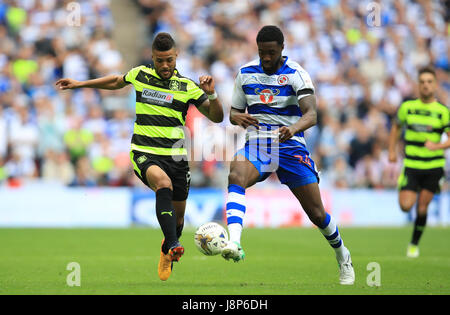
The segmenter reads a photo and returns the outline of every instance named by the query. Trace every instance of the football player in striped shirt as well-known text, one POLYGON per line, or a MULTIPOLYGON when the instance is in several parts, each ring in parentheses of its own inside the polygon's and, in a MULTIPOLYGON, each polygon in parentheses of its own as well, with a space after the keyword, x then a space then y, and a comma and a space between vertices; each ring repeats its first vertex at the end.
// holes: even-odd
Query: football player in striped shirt
POLYGON ((409 212, 416 204, 417 215, 415 220, 411 242, 407 247, 407 256, 413 258, 419 257, 419 249, 418 245, 426 224, 428 207, 434 196, 440 189, 440 181, 444 174, 444 167, 446 162, 443 150, 449 146, 449 141, 439 143, 444 131, 450 139, 450 116, 448 107, 437 101, 435 94, 437 87, 436 73, 431 67, 425 67, 419 70, 418 78, 419 98, 415 100, 410 100, 402 103, 392 124, 389 141, 389 160, 395 163, 397 159, 397 143, 403 127, 405 128, 404 138, 405 142, 405 154, 403 162, 403 170, 398 179, 399 199, 399 204, 402 211, 409 212))
POLYGON ((185 251, 179 241, 184 225, 184 217, 190 182, 190 175, 186 149, 184 145, 185 136, 183 128, 189 104, 195 105, 199 111, 212 121, 217 123, 223 121, 223 108, 215 90, 215 83, 213 77, 206 75, 199 78, 200 84, 182 76, 176 68, 177 50, 173 38, 167 33, 159 33, 155 38, 152 45, 152 54, 153 65, 142 65, 131 70, 125 75, 112 75, 92 80, 81 82, 71 79, 61 79, 56 83, 61 89, 92 88, 112 90, 123 88, 129 84, 133 85, 136 91, 136 119, 130 154, 135 173, 143 183, 156 192, 156 214, 164 236, 158 268, 158 273, 161 280, 167 280, 171 273, 174 261, 178 261, 185 251))
POLYGON ((244 259, 245 255, 241 245, 241 236, 246 209, 245 194, 246 189, 267 178, 271 173, 276 172, 281 183, 287 185, 299 202, 310 219, 319 229, 334 250, 339 266, 341 284, 353 284, 355 277, 349 250, 345 247, 335 221, 325 210, 320 196, 318 171, 306 148, 303 132, 317 123, 316 103, 314 87, 308 73, 297 63, 282 55, 284 44, 284 35, 277 26, 264 26, 259 32, 256 40, 258 48, 259 58, 241 67, 236 77, 229 120, 234 124, 247 129, 245 147, 238 151, 230 165, 228 194, 226 207, 227 221, 230 238, 230 242, 223 251, 222 255, 225 259, 237 262, 244 259))

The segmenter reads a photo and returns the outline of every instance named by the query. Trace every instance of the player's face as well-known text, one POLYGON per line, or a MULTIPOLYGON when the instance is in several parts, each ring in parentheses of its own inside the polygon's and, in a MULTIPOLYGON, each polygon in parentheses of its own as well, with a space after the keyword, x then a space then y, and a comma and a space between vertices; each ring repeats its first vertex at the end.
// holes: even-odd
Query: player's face
POLYGON ((263 70, 267 73, 272 73, 276 72, 281 65, 282 55, 282 51, 285 45, 281 45, 275 41, 270 42, 258 42, 257 44, 258 48, 258 52, 263 70))
POLYGON ((174 72, 176 66, 176 62, 177 54, 175 48, 173 48, 167 51, 163 51, 153 50, 152 59, 154 63, 155 69, 158 75, 164 80, 171 78, 174 72))
POLYGON ((436 79, 434 75, 430 73, 424 72, 426 73, 422 73, 419 77, 419 92, 421 97, 424 98, 430 98, 434 96, 436 89, 436 79))

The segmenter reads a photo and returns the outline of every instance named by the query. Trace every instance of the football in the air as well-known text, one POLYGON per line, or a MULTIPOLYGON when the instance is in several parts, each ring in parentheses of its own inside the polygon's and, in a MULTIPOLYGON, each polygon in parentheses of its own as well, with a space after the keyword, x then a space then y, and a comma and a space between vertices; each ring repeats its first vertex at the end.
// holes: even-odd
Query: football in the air
POLYGON ((217 255, 221 253, 223 248, 227 245, 228 239, 228 234, 225 228, 221 225, 215 222, 209 222, 201 225, 197 230, 194 239, 195 244, 199 251, 206 255, 210 256, 217 255))

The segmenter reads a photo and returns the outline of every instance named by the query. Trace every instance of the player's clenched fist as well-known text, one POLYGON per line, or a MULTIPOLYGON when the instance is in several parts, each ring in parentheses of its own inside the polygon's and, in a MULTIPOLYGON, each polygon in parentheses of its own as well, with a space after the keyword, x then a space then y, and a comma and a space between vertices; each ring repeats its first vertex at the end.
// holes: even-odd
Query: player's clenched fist
POLYGON ((61 79, 56 82, 56 86, 58 86, 60 90, 75 89, 79 87, 79 81, 72 79, 61 79))
POLYGON ((211 76, 207 75, 203 76, 202 75, 199 79, 200 83, 200 87, 206 94, 210 95, 214 94, 215 90, 215 84, 214 80, 211 76))

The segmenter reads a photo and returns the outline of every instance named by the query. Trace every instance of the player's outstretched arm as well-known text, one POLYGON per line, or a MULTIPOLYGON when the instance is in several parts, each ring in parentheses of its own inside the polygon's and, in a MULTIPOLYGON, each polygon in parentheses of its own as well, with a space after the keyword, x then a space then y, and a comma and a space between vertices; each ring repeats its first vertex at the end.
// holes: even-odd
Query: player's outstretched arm
POLYGON ((100 78, 91 80, 83 81, 78 81, 73 79, 67 78, 61 79, 56 82, 56 86, 58 86, 60 90, 74 89, 83 88, 95 88, 100 89, 113 90, 120 89, 126 86, 128 84, 124 80, 122 75, 110 75, 100 78))
POLYGON ((273 132, 275 133, 279 133, 279 138, 280 142, 284 142, 288 140, 293 137, 297 133, 302 132, 308 129, 313 126, 317 124, 317 112, 316 99, 314 95, 309 95, 304 97, 299 100, 299 105, 302 113, 302 117, 294 124, 288 127, 284 126, 273 132))
POLYGON ((221 103, 215 91, 215 86, 214 79, 210 76, 202 76, 199 78, 200 82, 200 87, 208 96, 208 100, 204 101, 198 108, 200 112, 204 115, 210 120, 216 123, 222 122, 224 117, 223 108, 221 103))

